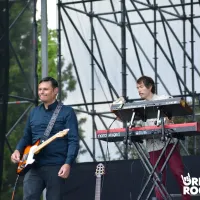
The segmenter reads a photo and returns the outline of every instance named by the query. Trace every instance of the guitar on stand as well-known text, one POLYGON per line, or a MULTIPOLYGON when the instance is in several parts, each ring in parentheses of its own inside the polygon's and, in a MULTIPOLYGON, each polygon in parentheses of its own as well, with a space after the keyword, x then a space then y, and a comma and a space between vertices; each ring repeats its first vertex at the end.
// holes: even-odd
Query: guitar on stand
POLYGON ((100 200, 101 192, 101 178, 103 174, 104 176, 105 172, 105 168, 103 164, 101 163, 99 163, 96 168, 96 172, 95 173, 96 177, 96 181, 95 194, 95 200, 100 200))

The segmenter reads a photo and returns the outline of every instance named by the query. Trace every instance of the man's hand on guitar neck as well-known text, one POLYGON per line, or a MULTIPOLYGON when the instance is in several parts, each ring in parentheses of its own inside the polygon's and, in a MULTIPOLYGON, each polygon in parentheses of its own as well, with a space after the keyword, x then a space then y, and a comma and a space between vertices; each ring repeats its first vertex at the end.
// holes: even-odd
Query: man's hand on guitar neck
POLYGON ((19 150, 15 150, 11 156, 11 161, 14 163, 19 163, 20 161, 20 154, 19 150))
POLYGON ((68 177, 70 173, 71 166, 68 164, 64 164, 60 169, 58 173, 58 176, 62 178, 66 178, 64 179, 68 178, 68 177))

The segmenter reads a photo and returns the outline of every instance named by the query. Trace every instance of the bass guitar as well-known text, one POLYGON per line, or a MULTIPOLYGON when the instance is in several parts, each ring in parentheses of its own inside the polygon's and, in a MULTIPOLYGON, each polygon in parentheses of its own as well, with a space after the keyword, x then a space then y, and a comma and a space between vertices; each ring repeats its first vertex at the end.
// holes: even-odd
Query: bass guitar
POLYGON ((43 148, 53 141, 57 138, 63 137, 68 133, 69 129, 65 129, 65 130, 59 132, 54 135, 48 139, 41 143, 40 139, 36 141, 33 145, 29 145, 26 147, 25 148, 21 159, 19 163, 18 162, 17 173, 18 175, 22 174, 22 173, 28 165, 30 165, 34 163, 35 159, 34 160, 34 155, 39 153, 42 148, 43 148))

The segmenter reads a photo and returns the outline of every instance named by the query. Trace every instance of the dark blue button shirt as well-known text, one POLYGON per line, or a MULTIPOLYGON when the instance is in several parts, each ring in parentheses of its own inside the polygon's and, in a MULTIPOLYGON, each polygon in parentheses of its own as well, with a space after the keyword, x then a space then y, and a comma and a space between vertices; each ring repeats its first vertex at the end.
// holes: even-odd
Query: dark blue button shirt
MULTIPOLYGON (((53 165, 72 164, 76 158, 78 153, 79 146, 78 125, 76 116, 74 111, 70 106, 63 105, 58 115, 55 123, 49 136, 51 137, 60 131, 65 129, 69 129, 68 134, 61 138, 57 138, 52 142, 42 149, 39 154, 35 155, 35 161, 36 165, 40 166, 47 165, 53 165)), ((32 145, 43 136, 46 129, 51 118, 58 103, 56 100, 54 103, 48 106, 48 109, 45 109, 44 105, 42 104, 32 110, 27 121, 26 126, 24 131, 24 135, 19 142, 16 149, 23 153, 24 148, 29 145, 32 145)))

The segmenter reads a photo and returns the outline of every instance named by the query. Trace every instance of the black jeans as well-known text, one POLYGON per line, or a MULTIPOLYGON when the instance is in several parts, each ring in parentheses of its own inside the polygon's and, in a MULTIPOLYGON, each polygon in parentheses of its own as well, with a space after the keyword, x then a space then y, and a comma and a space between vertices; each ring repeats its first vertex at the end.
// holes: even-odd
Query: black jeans
POLYGON ((29 170, 25 175, 23 185, 23 189, 24 195, 23 200, 40 200, 40 198, 44 189, 46 188, 46 199, 49 200, 63 200, 63 197, 65 189, 65 179, 59 177, 58 175, 58 171, 59 171, 61 167, 60 165, 58 166, 43 166, 38 168, 34 167, 29 170))

